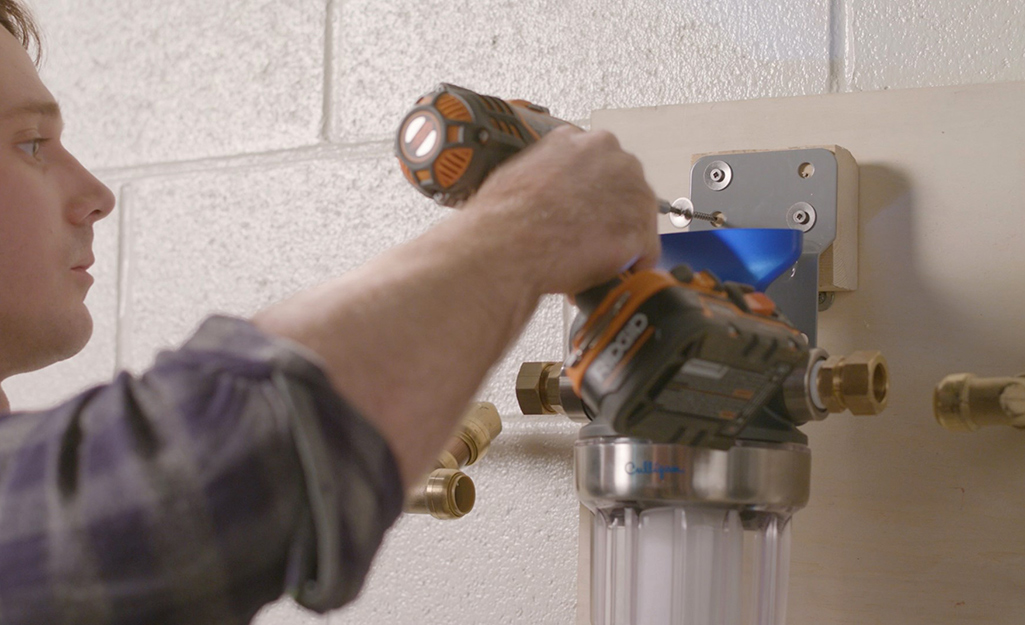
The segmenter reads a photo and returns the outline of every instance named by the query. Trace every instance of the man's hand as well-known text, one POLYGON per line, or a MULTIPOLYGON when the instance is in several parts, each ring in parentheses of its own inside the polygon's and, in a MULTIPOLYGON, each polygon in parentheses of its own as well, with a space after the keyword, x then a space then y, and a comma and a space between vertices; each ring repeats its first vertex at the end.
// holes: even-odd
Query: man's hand
POLYGON ((584 132, 566 125, 554 131, 540 141, 493 172, 479 191, 466 205, 465 210, 486 212, 496 217, 508 245, 518 246, 526 253, 523 270, 533 275, 541 292, 575 294, 610 278, 633 263, 640 268, 654 266, 660 254, 660 245, 656 230, 657 205, 655 195, 646 182, 638 159, 622 150, 616 138, 606 131, 584 132))
POLYGON ((566 128, 557 130, 495 171, 465 207, 412 241, 392 249, 354 271, 268 308, 253 319, 263 330, 297 341, 319 354, 333 386, 379 430, 395 454, 405 486, 410 486, 428 470, 488 371, 520 333, 544 293, 574 294, 608 279, 634 261, 642 268, 653 264, 659 255, 655 197, 645 182, 637 159, 621 150, 612 134, 566 128))

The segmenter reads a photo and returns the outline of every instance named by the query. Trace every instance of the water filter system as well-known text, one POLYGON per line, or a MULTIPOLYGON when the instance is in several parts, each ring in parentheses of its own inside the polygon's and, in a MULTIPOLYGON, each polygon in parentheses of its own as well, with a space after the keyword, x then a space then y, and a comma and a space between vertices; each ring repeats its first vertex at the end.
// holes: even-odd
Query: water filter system
MULTIPOLYGON (((881 353, 862 351, 838 358, 815 346, 819 305, 822 257, 837 258, 851 251, 851 230, 844 234, 844 249, 834 249, 838 228, 856 222, 857 201, 841 191, 857 187, 857 166, 847 152, 838 148, 709 155, 695 160, 691 184, 695 208, 721 219, 675 223, 688 229, 663 235, 663 264, 679 282, 664 289, 674 297, 650 298, 635 309, 645 313, 645 328, 629 326, 634 317, 583 304, 573 328, 566 362, 524 362, 517 380, 517 395, 524 414, 563 414, 584 424, 574 448, 576 488, 581 502, 591 513, 590 612, 593 625, 781 625, 785 624, 792 518, 810 499, 811 451, 799 426, 835 413, 878 414, 886 405, 890 376, 881 353), (593 375, 578 371, 589 349, 596 364, 616 355, 614 367, 593 366, 593 375), (741 282, 767 290, 778 309, 765 308, 741 282), (768 310, 795 334, 775 334, 760 314, 768 310), (596 336, 615 337, 602 344, 596 336)), ((615 291, 600 293, 603 302, 629 302, 633 297, 615 291)))

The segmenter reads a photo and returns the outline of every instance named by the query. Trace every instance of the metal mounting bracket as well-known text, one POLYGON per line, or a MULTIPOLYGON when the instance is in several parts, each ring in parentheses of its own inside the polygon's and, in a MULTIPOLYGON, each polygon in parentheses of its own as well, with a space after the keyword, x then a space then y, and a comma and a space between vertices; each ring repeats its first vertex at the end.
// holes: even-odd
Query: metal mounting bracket
MULTIPOLYGON (((702 155, 691 168, 691 198, 696 210, 706 213, 723 212, 727 228, 789 228, 803 231, 802 254, 796 264, 774 281, 766 291, 795 326, 807 336, 811 345, 816 345, 820 259, 836 238, 839 189, 838 159, 834 152, 824 147, 775 151, 743 152, 702 155)), ((690 231, 712 230, 713 224, 696 220, 690 224, 690 231)))

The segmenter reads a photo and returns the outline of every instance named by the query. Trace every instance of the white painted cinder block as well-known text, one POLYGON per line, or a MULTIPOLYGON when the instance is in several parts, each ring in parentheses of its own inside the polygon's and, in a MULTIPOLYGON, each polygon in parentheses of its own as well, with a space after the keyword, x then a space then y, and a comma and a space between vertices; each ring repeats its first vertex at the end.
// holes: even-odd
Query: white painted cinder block
POLYGON ((414 236, 444 216, 444 211, 416 193, 403 178, 394 159, 382 149, 370 158, 308 161, 194 173, 144 180, 127 185, 124 196, 128 260, 124 317, 121 329, 121 364, 134 370, 149 364, 157 349, 181 343, 203 318, 214 312, 247 315, 301 288, 312 285, 356 267, 384 249, 414 236))
POLYGON ((68 144, 85 162, 102 168, 283 149, 317 143, 322 123, 325 4, 321 1, 292 2, 180 0, 175 2, 86 0, 28 0, 46 35, 44 78, 60 100, 69 123, 68 144))
POLYGON ((887 0, 843 0, 846 4, 846 35, 848 39, 845 72, 851 90, 873 90, 1025 80, 1025 9, 1021 3, 1011 0, 968 2, 961 0, 917 0, 894 2, 887 0))
POLYGON ((109 380, 115 369, 115 352, 117 324, 118 281, 119 207, 110 216, 96 225, 93 248, 96 262, 90 272, 96 279, 86 298, 86 302, 94 321, 93 336, 86 348, 77 356, 37 372, 16 376, 7 381, 3 387, 9 398, 13 410, 29 410, 46 408, 67 399, 86 388, 109 380))
POLYGON ((595 109, 822 93, 829 85, 828 3, 812 0, 690 2, 590 0, 508 2, 504 0, 422 2, 411 0, 352 0, 339 3, 334 20, 338 39, 335 68, 333 139, 345 142, 392 137, 402 116, 419 96, 439 82, 451 82, 491 95, 527 99, 551 108, 553 114, 569 120, 583 120, 595 109))

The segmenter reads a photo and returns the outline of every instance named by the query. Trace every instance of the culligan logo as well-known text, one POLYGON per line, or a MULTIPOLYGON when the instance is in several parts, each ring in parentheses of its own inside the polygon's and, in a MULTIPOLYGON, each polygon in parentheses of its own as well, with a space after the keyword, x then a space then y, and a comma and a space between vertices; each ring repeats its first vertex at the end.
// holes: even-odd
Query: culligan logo
POLYGON ((638 465, 633 462, 628 462, 625 467, 627 475, 658 475, 659 480, 663 480, 666 474, 681 474, 685 473, 683 468, 673 465, 663 465, 657 462, 646 461, 638 465))

